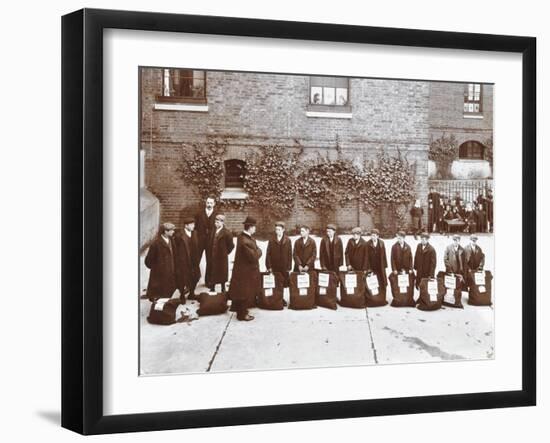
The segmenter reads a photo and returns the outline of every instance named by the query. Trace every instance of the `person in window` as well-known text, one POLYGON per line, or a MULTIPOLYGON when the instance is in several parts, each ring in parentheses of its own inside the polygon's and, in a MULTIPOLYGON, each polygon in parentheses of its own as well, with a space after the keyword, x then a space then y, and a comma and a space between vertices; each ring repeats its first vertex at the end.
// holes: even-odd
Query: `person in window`
POLYGON ((436 266, 436 252, 432 245, 429 242, 430 234, 424 231, 420 236, 421 240, 416 249, 414 260, 414 268, 416 272, 416 287, 418 290, 421 280, 424 278, 434 278, 436 266))
POLYGON ((253 236, 256 231, 256 221, 253 217, 247 216, 244 222, 244 230, 238 235, 234 264, 228 293, 228 297, 232 302, 231 310, 237 312, 237 319, 241 321, 250 321, 254 319, 253 315, 249 315, 248 308, 255 306, 256 298, 262 291, 262 286, 259 262, 262 252, 253 236))
POLYGON ((464 275, 464 250, 460 243, 460 235, 456 234, 453 237, 453 243, 447 246, 444 253, 444 263, 446 272, 455 274, 464 275))
POLYGON ((345 106, 347 103, 347 97, 342 93, 337 95, 337 105, 341 106, 345 106))
POLYGON ((366 256, 366 263, 365 267, 367 270, 367 274, 374 273, 377 277, 379 285, 383 292, 387 285, 387 274, 386 276, 387 260, 386 251, 384 242, 379 237, 379 233, 378 229, 372 229, 371 234, 371 238, 367 241, 366 246, 367 251, 366 256))
POLYGON ((333 224, 328 224, 326 228, 326 235, 322 238, 320 246, 320 265, 322 270, 326 270, 334 272, 338 272, 341 265, 343 265, 343 245, 341 239, 336 233, 337 227, 333 224))
POLYGON ((225 227, 225 215, 218 213, 215 217, 215 230, 210 235, 210 239, 207 250, 207 258, 206 279, 205 277, 206 284, 212 291, 216 290, 216 285, 220 285, 221 291, 225 291, 225 284, 228 279, 228 257, 234 248, 233 237, 231 233, 225 227))
POLYGON ((345 251, 345 258, 348 271, 355 271, 366 270, 365 266, 366 262, 366 241, 362 237, 362 231, 360 227, 356 227, 352 229, 352 237, 348 240, 345 251))
POLYGON ((315 93, 313 97, 313 104, 321 104, 321 97, 320 93, 315 93))
POLYGON ((145 264, 150 270, 149 278, 146 295, 149 300, 154 301, 160 298, 171 298, 177 287, 175 267, 175 246, 173 241, 173 237, 175 230, 175 225, 167 222, 162 224, 159 231, 159 234, 151 244, 145 258, 145 264))
MULTIPOLYGON (((203 254, 207 248, 212 233, 215 229, 215 218, 217 214, 215 207, 215 198, 212 196, 208 196, 205 201, 205 207, 200 210, 195 216, 195 229, 197 233, 198 244, 199 264, 203 254)), ((208 251, 205 252, 208 256, 208 251)))
POLYGON ((310 227, 306 225, 303 225, 300 230, 300 238, 297 239, 294 244, 293 256, 294 260, 294 272, 307 272, 313 270, 317 254, 317 248, 314 240, 309 237, 310 227))
POLYGON ((289 273, 292 267, 292 250, 290 238, 285 233, 285 223, 281 221, 275 222, 275 234, 268 242, 266 254, 266 267, 269 272, 278 272, 284 275, 284 287, 289 287, 289 273))
POLYGON ((198 248, 198 241, 196 233, 194 230, 195 223, 193 218, 189 217, 184 220, 184 228, 182 233, 178 231, 174 237, 174 241, 176 248, 176 272, 178 287, 182 303, 185 303, 185 294, 188 293, 188 299, 195 299, 195 289, 200 276, 198 248))
POLYGON ((420 204, 420 200, 416 199, 414 204, 410 211, 411 218, 412 222, 412 227, 415 240, 418 234, 422 233, 422 225, 423 209, 420 204))

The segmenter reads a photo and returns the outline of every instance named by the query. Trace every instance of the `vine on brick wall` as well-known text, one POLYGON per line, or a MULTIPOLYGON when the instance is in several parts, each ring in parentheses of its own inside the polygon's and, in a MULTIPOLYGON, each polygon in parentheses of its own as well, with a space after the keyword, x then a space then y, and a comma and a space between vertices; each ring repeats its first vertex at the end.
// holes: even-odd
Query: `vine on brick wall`
POLYGON ((268 145, 260 148, 247 156, 246 165, 246 174, 244 180, 244 188, 248 195, 248 204, 257 207, 261 213, 273 219, 284 219, 290 215, 294 207, 297 185, 297 170, 299 165, 298 161, 303 149, 293 152, 286 148, 276 145, 268 145))
POLYGON ((451 174, 450 167, 452 163, 458 156, 458 142, 455 136, 452 134, 448 136, 444 133, 440 138, 430 140, 429 159, 435 162, 437 166, 438 173, 442 179, 446 179, 451 178, 451 174))
POLYGON ((196 188, 201 199, 205 199, 207 196, 212 195, 218 199, 223 189, 222 181, 224 174, 224 158, 227 148, 225 143, 215 140, 210 140, 204 143, 196 142, 184 146, 184 153, 181 166, 176 169, 185 181, 193 184, 196 188))

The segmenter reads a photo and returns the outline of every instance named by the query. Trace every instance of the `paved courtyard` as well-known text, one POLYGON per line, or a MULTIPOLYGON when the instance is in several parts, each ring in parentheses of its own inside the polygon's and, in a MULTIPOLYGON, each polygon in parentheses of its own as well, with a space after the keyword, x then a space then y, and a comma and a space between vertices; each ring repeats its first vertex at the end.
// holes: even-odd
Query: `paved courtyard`
MULTIPOLYGON (((178 307, 177 316, 178 322, 169 326, 150 325, 146 320, 151 304, 147 299, 140 299, 140 371, 142 375, 272 369, 406 363, 456 360, 489 359, 494 357, 494 313, 492 307, 473 307, 466 303, 467 293, 463 292, 464 310, 444 307, 437 311, 426 312, 411 308, 393 308, 389 306, 375 308, 355 309, 340 307, 335 311, 319 307, 308 311, 297 311, 286 308, 282 311, 250 310, 256 319, 251 322, 239 322, 231 311, 219 316, 197 317, 198 302, 190 301, 178 307)), ((486 254, 486 268, 494 272, 493 237, 481 234, 478 243, 486 254)), ((442 254, 445 246, 451 242, 449 237, 436 235, 430 241, 438 253, 438 270, 443 268, 442 254)), ((148 271, 141 256, 141 292, 145 293, 148 277, 148 271)), ((415 251, 417 240, 409 236, 406 240, 415 251)), ((395 240, 385 240, 389 262, 390 247, 395 240)), ((258 242, 264 251, 268 242, 258 242)), ((341 236, 345 244, 350 236, 341 236)), ((265 270, 263 256, 260 269, 265 270)), ((233 253, 229 258, 232 270, 233 253)), ((392 300, 388 287, 388 301, 392 300)), ((467 236, 461 242, 466 245, 467 236)), ((288 291, 284 295, 288 302, 288 291)))

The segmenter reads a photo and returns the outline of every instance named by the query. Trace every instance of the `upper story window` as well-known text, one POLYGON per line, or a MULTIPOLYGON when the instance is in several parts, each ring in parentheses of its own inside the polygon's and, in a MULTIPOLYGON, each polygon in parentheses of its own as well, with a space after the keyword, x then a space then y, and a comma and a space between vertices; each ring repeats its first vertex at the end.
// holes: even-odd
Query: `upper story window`
POLYGON ((464 114, 478 114, 482 112, 482 85, 477 83, 471 83, 465 84, 464 97, 464 114))
POLYGON ((352 117, 350 103, 350 92, 349 78, 343 77, 310 76, 309 101, 306 116, 311 117, 341 118, 348 119, 352 117))
POLYGON ((463 143, 459 148, 459 158, 469 160, 485 160, 485 146, 477 141, 468 141, 463 143))
POLYGON ((163 68, 162 71, 162 87, 161 94, 156 97, 161 101, 166 101, 188 103, 206 103, 206 75, 205 71, 199 70, 163 68))

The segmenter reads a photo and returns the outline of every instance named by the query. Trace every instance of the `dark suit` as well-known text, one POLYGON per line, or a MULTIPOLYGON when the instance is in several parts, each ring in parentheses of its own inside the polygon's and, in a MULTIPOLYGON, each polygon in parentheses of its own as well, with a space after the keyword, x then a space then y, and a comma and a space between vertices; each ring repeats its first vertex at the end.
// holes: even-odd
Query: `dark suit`
POLYGON ((375 247, 373 240, 371 239, 366 242, 366 269, 373 272, 377 275, 380 287, 387 287, 387 274, 386 276, 387 260, 384 242, 379 238, 375 247))
POLYGON ((327 270, 335 272, 338 272, 341 265, 343 265, 343 245, 341 239, 336 235, 334 235, 332 243, 328 237, 329 236, 324 236, 321 241, 320 246, 320 265, 323 270, 327 270))
POLYGON ((436 226, 436 230, 441 229, 442 212, 441 199, 439 192, 433 192, 428 194, 428 231, 432 232, 434 223, 436 226))
POLYGON ((284 277, 284 286, 288 288, 289 282, 289 273, 292 268, 292 251, 291 242, 287 235, 283 234, 280 241, 278 241, 276 236, 269 240, 266 253, 266 268, 276 272, 282 273, 284 277))
POLYGON ((174 243, 176 247, 176 254, 175 258, 177 285, 182 297, 185 291, 185 288, 189 289, 190 295, 194 295, 195 288, 200 276, 199 262, 200 258, 198 254, 198 241, 196 233, 192 231, 190 238, 185 231, 176 235, 174 239, 174 243))
POLYGON ((170 239, 167 243, 160 234, 152 243, 145 258, 145 264, 150 270, 149 280, 146 294, 151 301, 159 298, 170 298, 173 294, 177 287, 175 268, 175 247, 174 242, 170 239))
POLYGON ((294 244, 293 259, 294 257, 294 271, 298 273, 299 269, 298 266, 307 266, 309 271, 313 271, 317 253, 317 248, 314 240, 309 236, 305 244, 302 237, 299 237, 294 244))
POLYGON ((215 225, 215 217, 217 214, 215 208, 209 218, 206 213, 206 209, 204 208, 195 215, 195 231, 197 234, 199 251, 199 259, 201 258, 204 251, 208 248, 208 244, 211 238, 211 234, 216 230, 215 225))
POLYGON ((231 233, 224 227, 217 233, 214 230, 211 234, 210 241, 207 248, 207 256, 206 281, 207 286, 211 287, 219 283, 224 284, 228 279, 228 257, 234 248, 233 237, 231 233))
POLYGON ((428 243, 424 248, 420 242, 417 247, 415 254, 414 261, 414 268, 416 272, 416 286, 418 289, 420 281, 424 278, 434 278, 435 274, 436 264, 436 252, 432 245, 428 243))
POLYGON ((366 241, 361 237, 357 243, 354 238, 350 238, 347 243, 345 251, 346 265, 351 266, 354 271, 366 270, 365 266, 366 262, 366 241))
POLYGON ((412 252, 410 246, 405 242, 403 243, 403 247, 397 242, 392 246, 391 253, 391 265, 392 271, 402 272, 403 271, 409 272, 413 267, 412 252))
POLYGON ((464 248, 464 263, 466 272, 471 270, 476 271, 484 268, 484 264, 485 256, 481 248, 476 245, 474 250, 471 243, 464 248))

